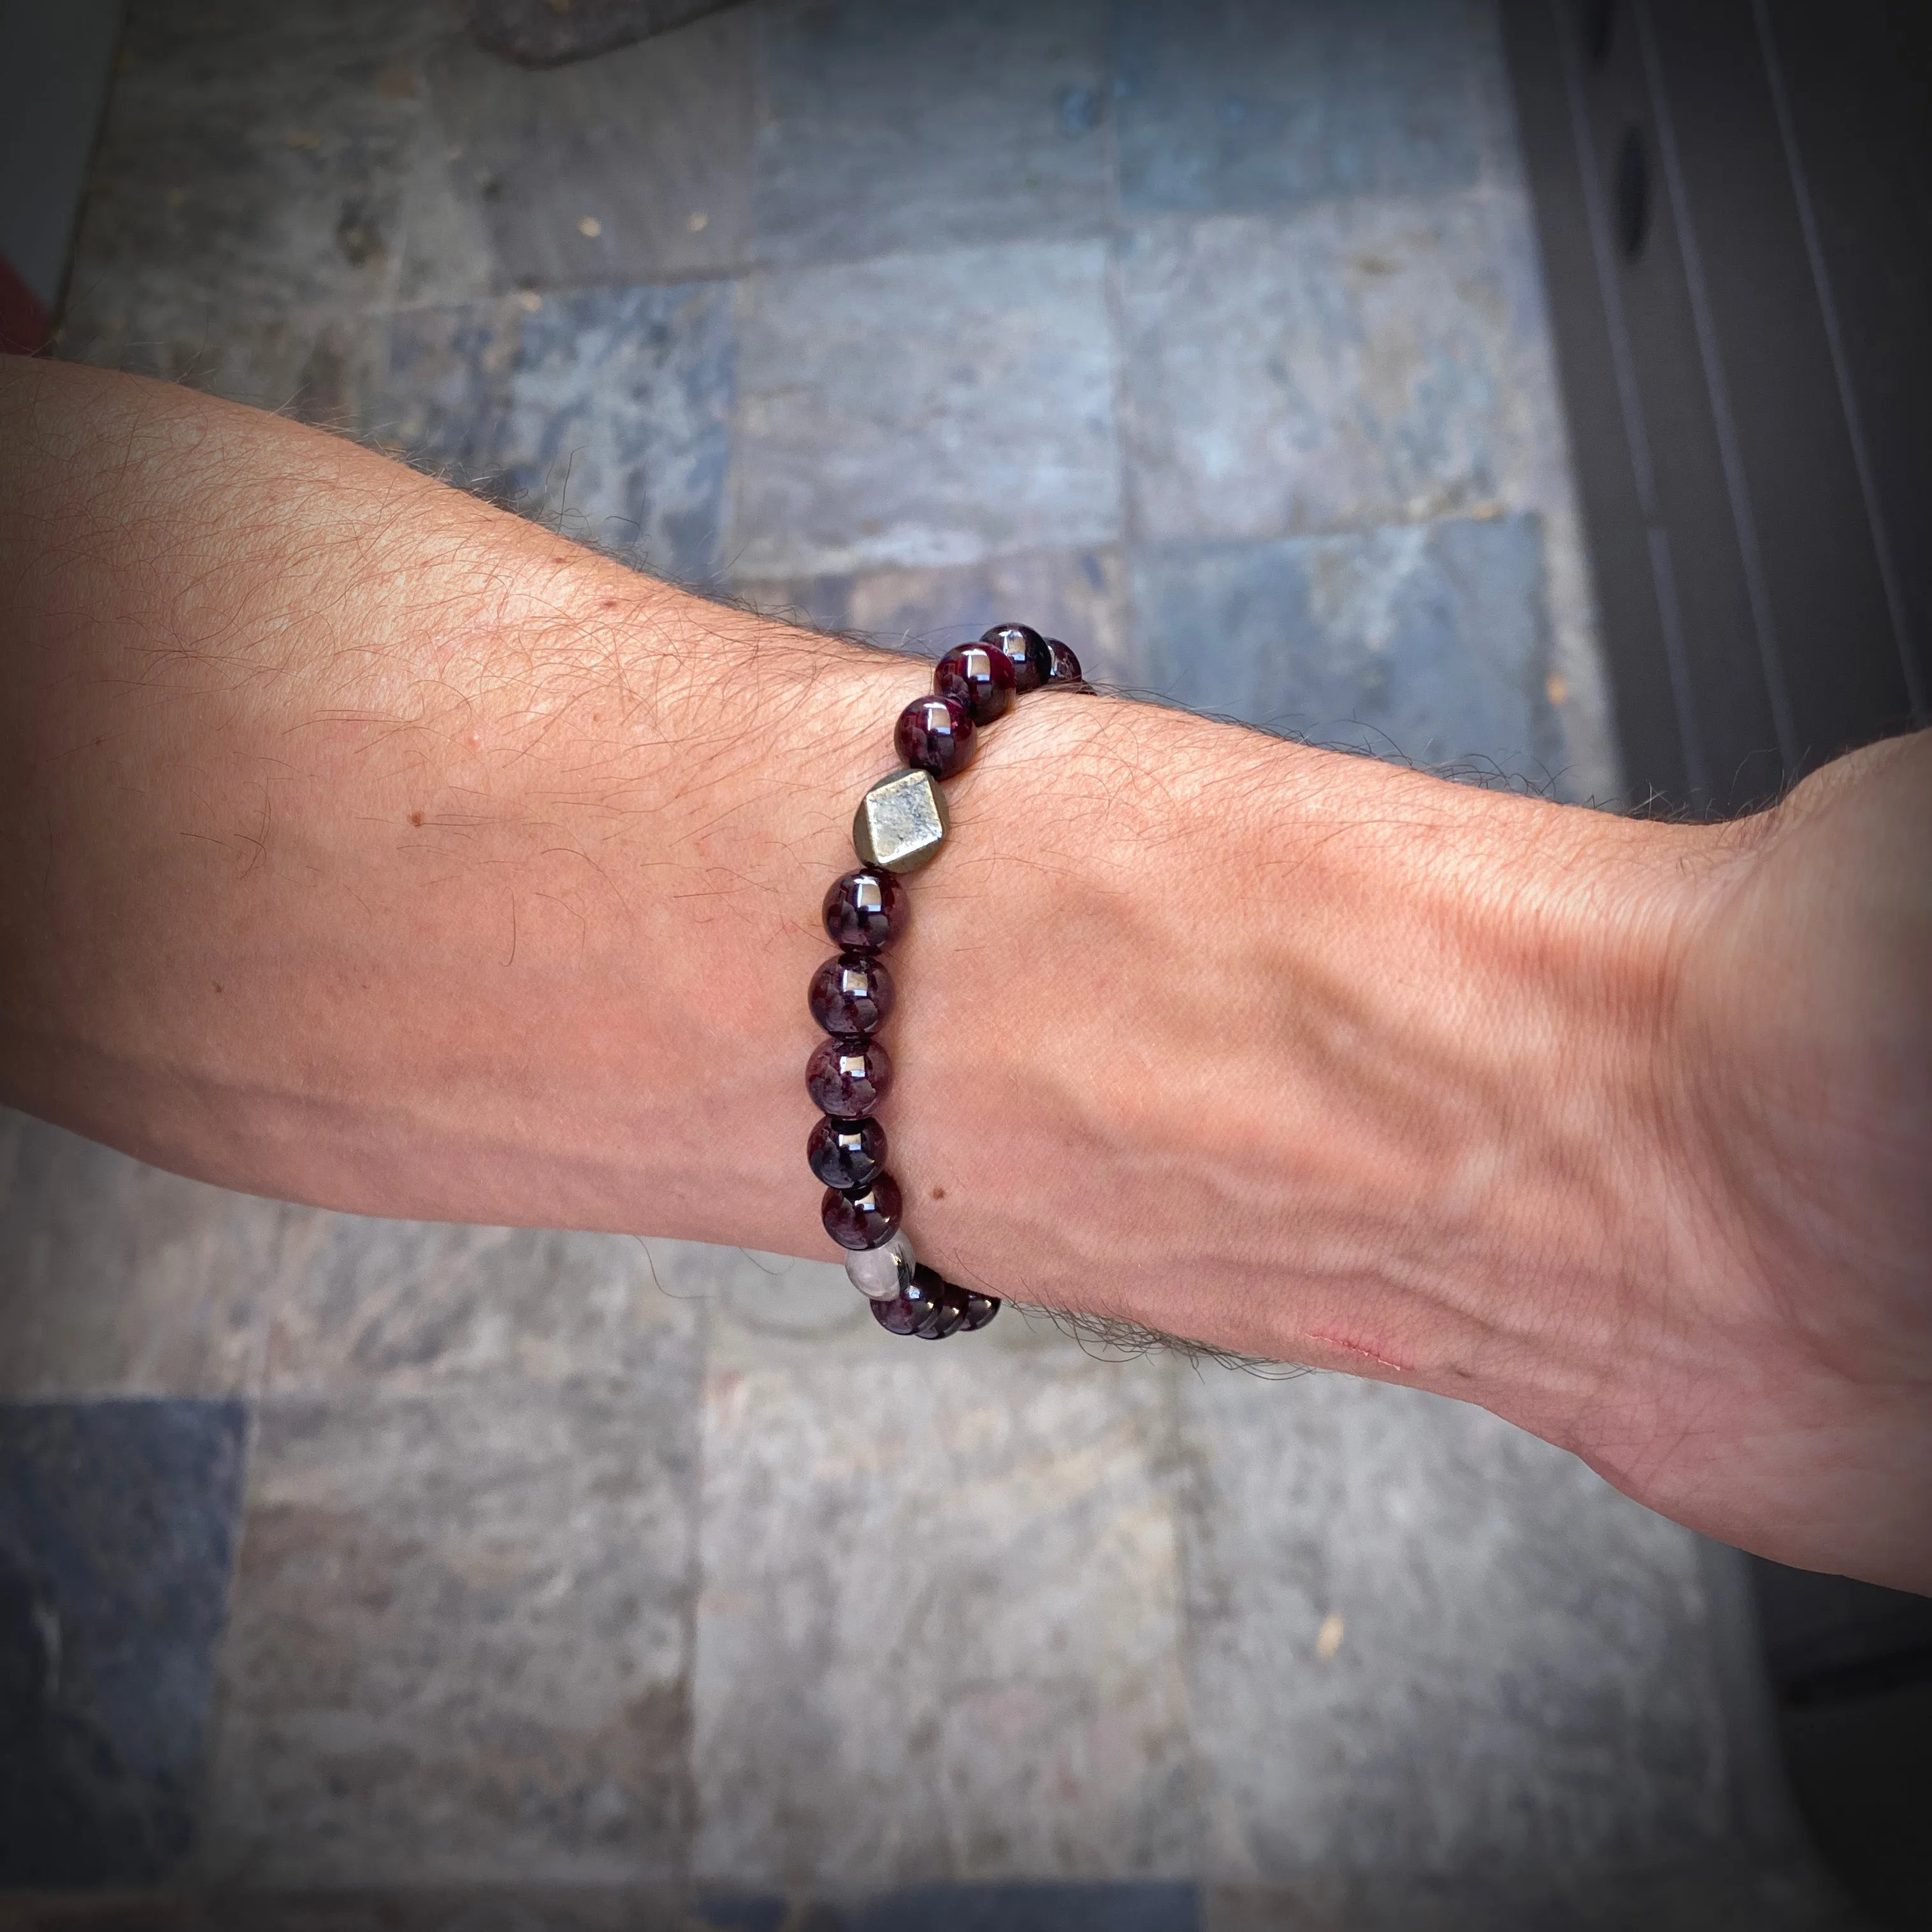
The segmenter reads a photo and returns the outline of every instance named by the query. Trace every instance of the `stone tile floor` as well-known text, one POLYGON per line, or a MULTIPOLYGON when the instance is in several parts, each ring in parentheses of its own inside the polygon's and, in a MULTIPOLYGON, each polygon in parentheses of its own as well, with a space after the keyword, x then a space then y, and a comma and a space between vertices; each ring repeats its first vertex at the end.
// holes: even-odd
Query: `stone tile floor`
MULTIPOLYGON (((1106 1362, 1014 1312, 968 1350, 916 1360, 874 1329, 834 1268, 653 1241, 371 1222, 221 1194, 15 1118, 0 1133, 0 1600, 37 1730, 8 1761, 67 1822, 0 1849, 13 1884, 166 1882, 95 1901, 89 1922, 298 1927, 1800 1927, 1842 1922, 1800 1853, 1754 1828, 1708 1556, 1557 1453, 1471 1409, 1339 1378, 1251 1379, 1172 1359, 1106 1362)), ((1481 0, 1081 0, 754 4, 578 68, 527 74, 476 52, 431 0, 316 0, 250 10, 136 2, 81 242, 62 352, 176 378, 366 436, 658 572, 929 651, 1010 613, 1051 624, 1109 682, 1314 738, 1610 800, 1619 784, 1495 19, 1481 0)), ((0 1895, 0 1922, 66 1924, 81 1898, 0 1895)))

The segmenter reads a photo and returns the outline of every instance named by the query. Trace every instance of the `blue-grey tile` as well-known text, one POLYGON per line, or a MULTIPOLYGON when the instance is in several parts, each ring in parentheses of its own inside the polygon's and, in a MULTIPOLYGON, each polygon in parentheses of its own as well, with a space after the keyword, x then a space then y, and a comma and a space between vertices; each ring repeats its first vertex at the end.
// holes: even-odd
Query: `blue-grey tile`
POLYGON ((820 0, 771 8, 760 17, 758 56, 760 104, 754 203, 758 257, 770 262, 806 263, 954 244, 1100 232, 1112 220, 1112 168, 1106 128, 1105 17, 1102 0, 931 0, 914 7, 885 0, 820 0))
POLYGON ((739 1342, 714 1354, 707 1375, 702 1466, 704 1493, 694 1700, 694 1878, 721 1888, 860 1890, 934 1882, 1185 1876, 1196 1852, 1192 1748, 1181 1688, 1166 1364, 1096 1366, 1073 1349, 1028 1354, 981 1350, 914 1360, 869 1322, 874 1346, 739 1342))
POLYGON ((1480 9, 1445 0, 1119 0, 1114 13, 1121 200, 1130 213, 1266 208, 1338 194, 1430 191, 1474 180, 1484 146, 1474 69, 1484 49, 1480 9))
POLYGON ((433 4, 304 0, 304 4, 224 11, 161 7, 131 8, 77 245, 69 307, 82 331, 218 339, 232 318, 304 305, 352 306, 384 299, 392 284, 398 242, 398 214, 406 159, 422 112, 420 54, 446 26, 433 4))
POLYGON ((1467 765, 1542 783, 1559 754, 1559 736, 1546 691, 1550 635, 1544 613, 1540 530, 1534 517, 1516 516, 1436 523, 1262 544, 1171 547, 1144 554, 1134 571, 1135 658, 1147 688, 1184 705, 1340 746, 1433 766, 1467 765))
POLYGON ((742 284, 728 573, 735 581, 793 578, 886 568, 970 565, 1004 553, 1106 546, 1118 535, 1120 510, 1105 248, 1098 242, 974 248, 759 275, 742 284))
POLYGON ((404 298, 435 298, 445 278, 465 274, 463 242, 479 232, 487 252, 482 281, 450 293, 682 281, 728 271, 743 260, 748 236, 753 143, 751 42, 754 15, 738 8, 591 59, 544 70, 515 67, 458 35, 441 44, 426 62, 440 180, 424 180, 405 201, 407 234, 400 290, 404 298))
POLYGON ((188 1180, 40 1121, 0 1110, 0 1398, 104 1394, 247 1394, 255 1386, 290 1211, 276 1203, 188 1180))
POLYGON ((0 1406, 0 1884, 128 1882, 165 1876, 190 1848, 218 1638, 222 1626, 242 1488, 245 1412, 233 1401, 126 1400, 0 1406))
POLYGON ((1186 1515, 1191 1706, 1208 1777, 1208 1871, 1229 1881, 1336 1872, 1470 1879, 1684 1865, 1718 1848, 1727 1827, 1724 1730, 1694 1538, 1613 1491, 1579 1462, 1474 1407, 1384 1385, 1324 1376, 1275 1383, 1214 1372, 1179 1385, 1197 1476, 1196 1506, 1186 1515))
POLYGON ((1122 674, 1123 566, 1117 549, 1102 548, 1003 555, 974 566, 876 571, 859 575, 738 584, 737 590, 758 609, 831 629, 855 632, 888 647, 932 657, 1002 621, 1023 621, 1070 644, 1090 678, 1112 679, 1122 674))
POLYGON ((1130 486, 1140 534, 1157 541, 1280 536, 1466 512, 1503 500, 1513 508, 1540 508, 1533 496, 1507 489, 1538 434, 1535 398, 1519 382, 1518 310, 1482 194, 1406 200, 1365 199, 1312 205, 1287 216, 1230 216, 1152 223, 1124 237, 1120 252, 1130 486))
POLYGON ((266 1348, 262 1387, 270 1394, 381 1388, 399 1394, 500 1377, 561 1383, 584 1378, 605 1383, 651 1370, 667 1330, 689 1336, 698 1321, 699 1300, 679 1289, 670 1265, 660 1270, 652 1250, 675 1246, 609 1234, 394 1221, 291 1208, 266 1348))
POLYGON ((730 296, 723 284, 580 291, 400 312, 392 319, 382 393, 370 409, 369 425, 379 438, 572 536, 631 554, 646 568, 683 581, 704 581, 714 572, 726 475, 734 363, 730 296))
POLYGON ((213 1880, 250 1886, 663 1882, 677 1876, 685 1850, 688 1744, 687 1644, 694 1538, 696 1354, 688 1340, 662 1331, 651 1366, 618 1383, 556 1384, 510 1376, 399 1396, 380 1388, 266 1400, 257 1424, 208 1790, 202 1870, 213 1880))

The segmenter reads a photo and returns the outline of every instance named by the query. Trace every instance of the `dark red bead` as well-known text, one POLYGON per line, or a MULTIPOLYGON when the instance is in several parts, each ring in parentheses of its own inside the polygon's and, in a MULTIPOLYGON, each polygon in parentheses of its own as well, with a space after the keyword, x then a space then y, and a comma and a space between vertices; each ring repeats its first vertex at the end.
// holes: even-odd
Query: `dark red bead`
POLYGON ((837 1119, 854 1120, 872 1114, 891 1087, 892 1070, 890 1059, 878 1041, 855 1036, 830 1038, 820 1042, 808 1063, 806 1084, 812 1099, 823 1113, 837 1119))
POLYGON ((964 1290, 940 1277, 935 1271, 922 1265, 915 1268, 914 1286, 922 1274, 928 1277, 932 1310, 915 1332, 920 1339, 946 1339, 962 1326, 964 1315, 964 1290))
POLYGON ((982 641, 1000 650, 1009 659, 1014 670, 1016 692, 1022 694, 1038 688, 1048 679, 1052 662, 1046 641, 1040 633, 1022 624, 998 624, 982 634, 982 641))
POLYGON ((1006 713, 1014 703, 1015 686, 1011 661, 1003 651, 982 642, 954 646, 940 658, 933 674, 935 693, 964 703, 976 725, 988 725, 1006 713))
POLYGON ((922 1265, 916 1269, 913 1282, 894 1300, 872 1301, 872 1311, 876 1320, 891 1333, 904 1336, 924 1336, 938 1317, 947 1285, 929 1268, 922 1265))
POLYGON ((876 952, 903 929, 908 908, 905 894, 896 878, 885 870, 860 869, 841 876, 827 891, 823 904, 823 920, 827 934, 844 950, 876 952))
POLYGON ((841 1246, 850 1250, 873 1250, 886 1244, 898 1229, 902 1209, 901 1190, 891 1174, 883 1172, 864 1190, 851 1192, 828 1187, 821 1203, 821 1218, 827 1232, 841 1246))
POLYGON ((904 709, 895 727, 894 743, 899 756, 910 766, 926 770, 943 781, 964 769, 973 757, 976 734, 970 710, 961 698, 934 694, 920 698, 904 709))
POLYGON ((826 1033, 838 1035, 868 1035, 876 1031, 890 1015, 896 997, 892 979, 881 959, 861 953, 846 953, 824 962, 814 973, 808 988, 808 1004, 814 1019, 826 1033))
POLYGON ((887 1151, 886 1136, 882 1126, 874 1119, 839 1120, 825 1116, 815 1124, 808 1139, 807 1160, 813 1174, 827 1186, 847 1191, 861 1190, 872 1184, 884 1169, 887 1151))
POLYGON ((1077 685, 1085 682, 1079 661, 1071 649, 1059 639, 1050 639, 1046 641, 1051 662, 1047 682, 1055 685, 1077 685))

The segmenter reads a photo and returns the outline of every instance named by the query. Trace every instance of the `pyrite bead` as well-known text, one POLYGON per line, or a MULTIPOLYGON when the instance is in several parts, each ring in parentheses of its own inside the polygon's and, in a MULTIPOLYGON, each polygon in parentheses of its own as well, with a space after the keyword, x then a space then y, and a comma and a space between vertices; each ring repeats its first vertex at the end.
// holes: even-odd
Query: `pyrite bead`
POLYGON ((844 1263, 848 1277, 861 1292, 874 1300, 894 1300, 914 1279, 917 1264, 911 1243, 902 1228, 880 1247, 868 1250, 848 1251, 844 1263))
POLYGON ((883 1024, 892 1010, 896 995, 892 980, 883 962, 875 956, 848 952, 824 962, 814 974, 808 987, 808 1004, 814 1020, 828 1034, 842 1036, 872 1034, 883 1024))
POLYGON ((1046 640, 1051 663, 1047 682, 1054 685, 1080 685, 1085 681, 1078 658, 1069 646, 1057 638, 1046 640))
POLYGON ((890 774, 868 789, 855 814, 853 836, 855 850, 866 866, 902 874, 920 868, 936 855, 950 829, 950 814, 944 794, 931 772, 909 769, 890 774))
POLYGON ((902 711, 895 728, 894 747, 908 766, 926 771, 942 781, 953 776, 969 764, 976 747, 976 730, 968 706, 958 698, 933 694, 917 698, 902 711))
POLYGON ((817 1122, 808 1138, 807 1162, 815 1176, 826 1186, 846 1191, 860 1190, 872 1183, 884 1168, 887 1152, 886 1137, 882 1126, 874 1119, 839 1120, 827 1116, 817 1122))
POLYGON ((890 872, 869 868, 849 872, 836 880, 826 894, 823 906, 823 922, 829 937, 844 950, 875 953, 903 929, 908 908, 904 892, 890 872))
POLYGON ((838 1120, 856 1120, 872 1114, 891 1087, 892 1069, 890 1057, 879 1042, 857 1036, 828 1038, 820 1043, 810 1058, 806 1071, 807 1090, 822 1113, 838 1120))
POLYGON ((1004 624, 995 626, 982 634, 982 641, 1003 652, 1014 668, 1016 692, 1022 694, 1040 687, 1048 678, 1052 662, 1046 641, 1040 633, 1024 625, 1004 624))
POLYGON ((849 1250, 872 1250, 885 1245, 898 1232, 902 1204, 900 1189, 892 1175, 883 1171, 866 1189, 852 1192, 828 1187, 821 1202, 821 1218, 827 1232, 841 1246, 849 1250))
POLYGON ((954 698, 965 704, 975 724, 983 726, 995 721, 1011 709, 1016 694, 1012 663, 1004 651, 981 642, 956 646, 940 656, 934 671, 934 690, 940 696, 954 698))

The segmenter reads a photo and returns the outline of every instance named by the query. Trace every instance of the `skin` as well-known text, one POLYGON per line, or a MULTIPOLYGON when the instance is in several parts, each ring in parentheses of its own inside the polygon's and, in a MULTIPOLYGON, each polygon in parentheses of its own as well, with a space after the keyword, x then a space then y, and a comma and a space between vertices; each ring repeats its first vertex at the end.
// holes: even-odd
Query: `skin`
MULTIPOLYGON (((1898 740, 1833 764, 1772 811, 1727 827, 1658 824, 1491 793, 1119 699, 1048 690, 1027 698, 952 786, 952 841, 913 885, 886 1120, 922 1257, 994 1293, 1463 1397, 1561 1444, 1664 1514, 1783 1561, 1932 1590, 1932 736, 1898 740)), ((164 1166, 230 1186, 368 1214, 638 1232, 824 1257, 802 1084, 824 885, 850 865, 850 818, 926 668, 692 598, 345 442, 279 419, 135 379, 12 360, 0 364, 0 629, 10 700, 0 717, 0 1090, 10 1102, 164 1166)))

